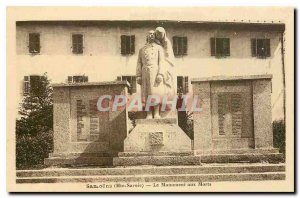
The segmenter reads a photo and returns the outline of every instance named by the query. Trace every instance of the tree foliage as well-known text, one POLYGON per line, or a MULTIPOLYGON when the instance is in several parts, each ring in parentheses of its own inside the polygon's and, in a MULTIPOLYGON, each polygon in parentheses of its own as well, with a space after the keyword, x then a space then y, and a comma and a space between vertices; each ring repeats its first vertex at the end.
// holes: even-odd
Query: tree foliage
POLYGON ((31 76, 30 81, 30 89, 29 93, 25 95, 20 105, 19 109, 19 113, 20 117, 16 121, 16 164, 18 169, 23 168, 32 168, 38 165, 42 165, 44 160, 53 149, 53 112, 52 89, 46 73, 42 76, 31 76))

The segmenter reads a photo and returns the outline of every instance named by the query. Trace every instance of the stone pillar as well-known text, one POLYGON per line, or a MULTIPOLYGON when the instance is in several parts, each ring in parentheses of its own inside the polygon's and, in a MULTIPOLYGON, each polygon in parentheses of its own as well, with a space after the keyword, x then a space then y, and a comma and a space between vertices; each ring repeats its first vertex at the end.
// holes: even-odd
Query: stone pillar
POLYGON ((255 144, 255 148, 272 148, 273 146, 273 139, 272 124, 272 120, 271 93, 271 79, 261 79, 257 80, 253 80, 252 84, 253 86, 253 104, 254 126, 254 132, 255 144))
POLYGON ((211 98, 210 96, 211 92, 210 87, 210 83, 208 82, 201 82, 197 83, 193 83, 193 92, 194 96, 198 96, 199 101, 200 100, 202 111, 198 112, 194 112, 193 117, 194 115, 194 150, 203 151, 211 150, 212 146, 212 136, 211 115, 211 98))
POLYGON ((53 107, 53 119, 54 139, 53 137, 54 145, 54 153, 63 153, 67 151, 68 147, 68 142, 70 142, 70 134, 69 130, 70 130, 69 124, 70 116, 70 98, 69 96, 70 92, 70 88, 58 87, 53 90, 53 98, 54 102, 53 107))

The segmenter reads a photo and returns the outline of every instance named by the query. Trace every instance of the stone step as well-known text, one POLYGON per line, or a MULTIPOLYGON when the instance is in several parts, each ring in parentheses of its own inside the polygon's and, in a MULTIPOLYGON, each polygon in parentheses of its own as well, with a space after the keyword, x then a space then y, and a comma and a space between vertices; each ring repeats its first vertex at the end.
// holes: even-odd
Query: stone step
POLYGON ((113 158, 111 157, 51 157, 45 159, 44 162, 45 165, 55 166, 58 165, 78 165, 82 166, 87 165, 108 166, 112 166, 113 162, 113 158))
POLYGON ((128 176, 130 175, 122 175, 98 176, 100 175, 94 176, 74 176, 52 177, 31 177, 27 178, 23 177, 17 177, 17 183, 54 183, 81 182, 85 183, 100 182, 127 182, 125 183, 132 182, 198 182, 202 181, 206 182, 229 181, 246 181, 269 180, 285 180, 285 172, 269 172, 267 173, 238 173, 240 174, 233 173, 211 174, 185 174, 163 175, 137 175, 139 176, 134 175, 128 176))
POLYGON ((160 152, 154 156, 150 153, 144 152, 146 153, 119 153, 119 157, 100 157, 96 155, 87 155, 77 156, 76 154, 68 156, 53 156, 45 159, 44 161, 45 165, 54 166, 68 165, 77 166, 91 165, 94 166, 128 166, 147 165, 168 166, 191 165, 199 165, 202 163, 234 163, 238 162, 257 163, 263 162, 276 163, 284 162, 283 154, 279 153, 271 153, 263 154, 257 153, 235 154, 213 154, 197 155, 193 155, 189 152, 180 152, 176 153, 164 152, 160 152))
POLYGON ((205 174, 228 173, 248 173, 271 172, 285 172, 285 164, 221 164, 217 164, 213 165, 209 164, 208 165, 196 166, 172 166, 162 167, 156 166, 128 167, 120 168, 122 167, 108 168, 52 168, 40 170, 17 170, 17 177, 41 177, 74 176, 93 176, 100 175, 98 176, 109 175, 163 175, 186 174, 205 174))
POLYGON ((239 162, 258 163, 263 162, 278 163, 284 161, 283 154, 279 153, 270 153, 266 154, 254 153, 249 153, 247 154, 219 154, 199 155, 195 156, 191 155, 183 156, 140 156, 140 155, 128 157, 114 157, 113 162, 114 166, 126 166, 149 165, 168 166, 175 165, 199 165, 202 163, 234 163, 239 162))

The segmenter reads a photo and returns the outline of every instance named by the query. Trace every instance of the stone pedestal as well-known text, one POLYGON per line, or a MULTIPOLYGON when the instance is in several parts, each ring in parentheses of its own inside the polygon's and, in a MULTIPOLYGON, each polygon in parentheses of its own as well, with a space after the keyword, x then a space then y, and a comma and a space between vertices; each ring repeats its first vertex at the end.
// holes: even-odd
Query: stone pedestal
POLYGON ((182 152, 191 151, 191 141, 189 137, 185 133, 177 124, 177 119, 167 118, 169 119, 137 119, 135 128, 129 133, 124 142, 124 152, 182 152))
POLYGON ((193 153, 191 150, 191 140, 185 133, 177 124, 177 120, 173 118, 164 118, 162 119, 137 119, 135 128, 130 132, 124 142, 124 152, 120 152, 117 157, 114 158, 113 161, 114 166, 125 166, 148 165, 196 165, 201 163, 199 157, 193 155, 193 153))

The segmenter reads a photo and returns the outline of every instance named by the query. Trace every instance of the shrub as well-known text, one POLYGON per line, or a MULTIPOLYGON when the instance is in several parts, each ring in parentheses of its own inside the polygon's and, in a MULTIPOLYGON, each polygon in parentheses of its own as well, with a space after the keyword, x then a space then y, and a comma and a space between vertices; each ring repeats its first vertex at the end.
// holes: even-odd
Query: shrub
POLYGON ((274 121, 273 124, 273 141, 274 147, 279 148, 279 152, 283 153, 285 155, 286 140, 285 129, 285 124, 283 120, 279 120, 281 121, 274 121))
POLYGON ((38 168, 43 167, 44 162, 44 158, 48 157, 49 151, 50 153, 53 149, 53 132, 51 131, 41 131, 36 134, 37 135, 25 134, 21 135, 17 135, 16 142, 16 163, 17 169, 27 169, 38 168))

